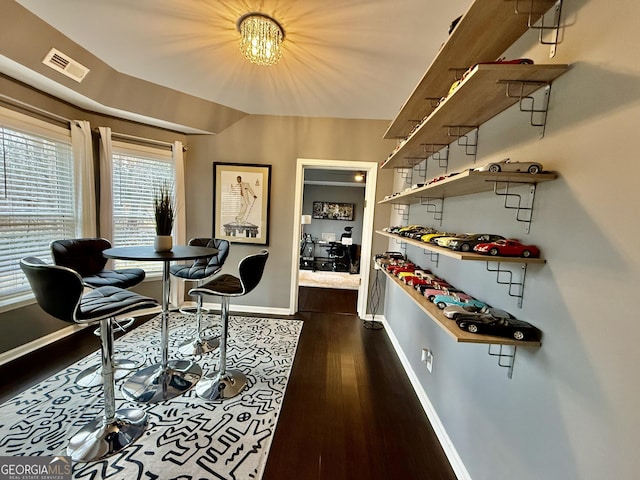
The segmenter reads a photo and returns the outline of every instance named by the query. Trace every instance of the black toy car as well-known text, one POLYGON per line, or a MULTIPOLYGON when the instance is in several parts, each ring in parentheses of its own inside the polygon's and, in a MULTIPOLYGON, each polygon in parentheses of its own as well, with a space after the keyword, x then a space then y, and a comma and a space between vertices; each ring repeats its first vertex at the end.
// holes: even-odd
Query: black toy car
POLYGON ((493 242, 500 239, 505 239, 502 236, 494 234, 469 234, 469 235, 458 237, 453 239, 448 243, 447 247, 453 250, 468 252, 473 251, 474 246, 480 243, 493 242))
POLYGON ((478 315, 463 315, 458 316, 456 320, 457 325, 463 330, 473 333, 486 334, 503 337, 508 337, 524 341, 535 341, 540 339, 541 333, 537 328, 527 322, 516 319, 496 318, 490 315, 476 316, 478 315))

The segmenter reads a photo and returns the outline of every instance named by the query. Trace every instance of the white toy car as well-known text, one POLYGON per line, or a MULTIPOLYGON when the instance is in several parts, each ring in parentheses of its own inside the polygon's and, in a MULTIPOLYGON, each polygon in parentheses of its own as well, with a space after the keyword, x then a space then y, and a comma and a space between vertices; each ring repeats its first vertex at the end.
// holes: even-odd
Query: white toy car
POLYGON ((492 173, 501 172, 525 172, 533 174, 540 173, 543 169, 542 164, 535 162, 518 162, 512 161, 508 158, 497 162, 492 162, 480 167, 473 169, 476 171, 487 171, 492 173))

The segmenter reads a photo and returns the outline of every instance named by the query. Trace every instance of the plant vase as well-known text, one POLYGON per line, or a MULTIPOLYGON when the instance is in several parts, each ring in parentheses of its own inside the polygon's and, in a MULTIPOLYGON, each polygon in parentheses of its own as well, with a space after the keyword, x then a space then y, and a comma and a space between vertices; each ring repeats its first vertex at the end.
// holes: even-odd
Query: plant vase
POLYGON ((174 199, 172 195, 172 188, 165 181, 155 193, 153 201, 154 214, 155 218, 156 236, 154 240, 154 247, 156 252, 164 252, 171 251, 172 247, 172 238, 171 234, 173 227, 175 210, 174 205, 174 199))
POLYGON ((172 235, 157 235, 154 240, 154 248, 156 252, 164 252, 171 251, 172 247, 172 235))

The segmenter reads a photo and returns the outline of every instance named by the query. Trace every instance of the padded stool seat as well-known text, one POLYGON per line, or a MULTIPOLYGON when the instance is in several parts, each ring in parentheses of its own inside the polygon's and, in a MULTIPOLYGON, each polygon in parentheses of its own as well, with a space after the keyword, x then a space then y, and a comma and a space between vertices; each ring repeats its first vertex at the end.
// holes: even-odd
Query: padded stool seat
POLYGON ((76 462, 97 461, 117 453, 140 437, 146 428, 148 422, 146 413, 139 409, 115 409, 115 384, 113 358, 113 334, 112 323, 117 315, 123 314, 136 310, 154 307, 158 305, 157 301, 130 291, 110 286, 97 288, 83 295, 85 287, 80 274, 66 267, 46 264, 35 256, 21 259, 20 265, 28 280, 38 303, 45 312, 61 320, 72 323, 85 324, 100 323, 101 362, 101 371, 104 396, 104 414, 85 425, 71 438, 66 452, 76 462))

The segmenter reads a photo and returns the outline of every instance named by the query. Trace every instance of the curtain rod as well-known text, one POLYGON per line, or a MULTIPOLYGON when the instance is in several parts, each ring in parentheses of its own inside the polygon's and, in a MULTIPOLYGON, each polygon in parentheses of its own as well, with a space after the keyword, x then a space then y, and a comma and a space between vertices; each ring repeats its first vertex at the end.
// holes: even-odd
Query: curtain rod
POLYGON ((147 144, 152 145, 162 146, 171 148, 173 147, 173 143, 156 140, 132 135, 114 132, 112 130, 112 138, 130 140, 147 144))
POLYGON ((33 106, 2 94, 0 94, 0 103, 12 109, 17 110, 32 116, 36 116, 44 120, 55 123, 61 126, 68 127, 72 120, 45 110, 33 106))
MULTIPOLYGON (((141 137, 112 131, 111 135, 113 139, 119 139, 131 141, 138 144, 152 146, 157 146, 172 149, 174 144, 172 143, 141 137)), ((187 147, 183 146, 183 152, 187 152, 187 147)), ((98 131, 96 128, 94 131, 98 131)))

